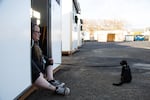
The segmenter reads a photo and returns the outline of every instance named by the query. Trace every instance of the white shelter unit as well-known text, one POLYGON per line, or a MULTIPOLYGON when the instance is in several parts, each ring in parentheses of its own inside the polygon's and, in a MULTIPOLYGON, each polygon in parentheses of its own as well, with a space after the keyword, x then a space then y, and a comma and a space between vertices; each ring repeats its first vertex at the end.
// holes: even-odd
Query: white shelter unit
MULTIPOLYGON (((83 21, 80 14, 77 14, 78 20, 77 24, 77 28, 78 40, 78 47, 81 47, 83 44, 83 37, 84 39, 83 34, 82 28, 83 26, 83 21)), ((81 10, 80 11, 81 13, 81 10)))
POLYGON ((15 100, 31 86, 31 32, 31 21, 35 22, 41 26, 42 34, 46 34, 45 35, 41 37, 43 49, 45 54, 54 59, 54 64, 53 68, 56 69, 61 63, 61 0, 30 0, 0 0, 0 10, 1 14, 0 19, 0 44, 1 50, 0 55, 1 64, 0 77, 1 81, 0 88, 0 100, 15 100), (32 16, 34 10, 36 12, 35 13, 34 17, 32 16), (33 12, 31 14, 30 11, 32 11, 33 12), (32 6, 32 10, 31 9, 32 6))
POLYGON ((145 40, 150 41, 150 27, 148 27, 144 29, 144 31, 143 35, 145 35, 145 40))
POLYGON ((79 15, 80 13, 80 8, 79 4, 77 0, 63 0, 62 3, 62 53, 65 54, 69 54, 77 50, 79 45, 81 45, 79 41, 81 40, 79 39, 81 39, 79 34, 81 34, 79 30, 80 26, 79 28, 80 24, 78 24, 80 19, 79 15))
POLYGON ((85 40, 90 40, 90 33, 85 31, 84 33, 83 31, 84 39, 85 40))
POLYGON ((120 42, 125 40, 125 35, 128 33, 126 31, 120 30, 113 30, 111 31, 99 31, 95 32, 95 39, 99 42, 120 42))

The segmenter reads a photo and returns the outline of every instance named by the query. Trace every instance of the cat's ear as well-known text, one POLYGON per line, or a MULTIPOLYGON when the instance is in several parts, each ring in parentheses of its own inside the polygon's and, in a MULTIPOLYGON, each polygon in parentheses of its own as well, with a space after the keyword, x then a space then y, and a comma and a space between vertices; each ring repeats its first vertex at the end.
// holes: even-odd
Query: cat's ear
POLYGON ((127 65, 127 61, 126 60, 122 60, 120 63, 120 65, 127 65))

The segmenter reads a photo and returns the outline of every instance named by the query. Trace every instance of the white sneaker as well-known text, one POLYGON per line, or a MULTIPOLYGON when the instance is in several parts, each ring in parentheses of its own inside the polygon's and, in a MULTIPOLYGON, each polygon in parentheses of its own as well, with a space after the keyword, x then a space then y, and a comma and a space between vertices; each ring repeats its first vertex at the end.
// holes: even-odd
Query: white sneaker
POLYGON ((69 95, 70 93, 70 89, 67 87, 57 87, 56 91, 54 91, 58 94, 62 95, 66 96, 64 95, 69 95))
POLYGON ((49 83, 56 87, 62 87, 66 84, 57 80, 52 80, 50 81, 49 82, 49 83))

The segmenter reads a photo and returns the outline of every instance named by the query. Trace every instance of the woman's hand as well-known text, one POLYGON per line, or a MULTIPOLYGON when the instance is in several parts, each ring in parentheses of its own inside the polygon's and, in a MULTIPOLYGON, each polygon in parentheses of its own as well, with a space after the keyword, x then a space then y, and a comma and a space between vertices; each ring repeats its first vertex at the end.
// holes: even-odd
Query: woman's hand
POLYGON ((53 65, 53 59, 52 58, 48 58, 48 61, 49 65, 53 65))

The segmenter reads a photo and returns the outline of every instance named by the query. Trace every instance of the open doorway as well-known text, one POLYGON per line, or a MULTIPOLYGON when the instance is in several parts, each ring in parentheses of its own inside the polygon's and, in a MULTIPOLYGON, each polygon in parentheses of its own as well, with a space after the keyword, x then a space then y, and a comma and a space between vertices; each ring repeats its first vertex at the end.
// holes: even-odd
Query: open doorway
MULTIPOLYGON (((61 44, 62 44, 61 42, 62 30, 61 32, 62 26, 61 19, 62 21, 61 15, 62 17, 61 10, 61 2, 58 2, 61 0, 31 0, 31 8, 39 13, 40 13, 40 17, 36 18, 33 16, 32 15, 31 21, 35 23, 40 22, 39 25, 41 28, 41 33, 40 45, 43 51, 43 54, 48 57, 51 58, 53 58, 54 62, 53 69, 54 69, 60 65, 61 61, 61 51, 62 53, 61 44), (38 18, 41 21, 37 21, 38 18)), ((33 15, 35 14, 31 14, 33 15)))
POLYGON ((39 25, 41 30, 41 34, 39 44, 42 50, 44 55, 51 57, 51 41, 50 36, 51 38, 49 31, 50 33, 49 29, 50 31, 50 23, 49 25, 50 20, 48 16, 49 16, 49 12, 50 8, 49 7, 49 2, 50 4, 49 0, 31 0, 31 11, 32 9, 31 13, 32 11, 31 16, 32 14, 31 18, 31 22, 34 24, 38 24, 39 25))

